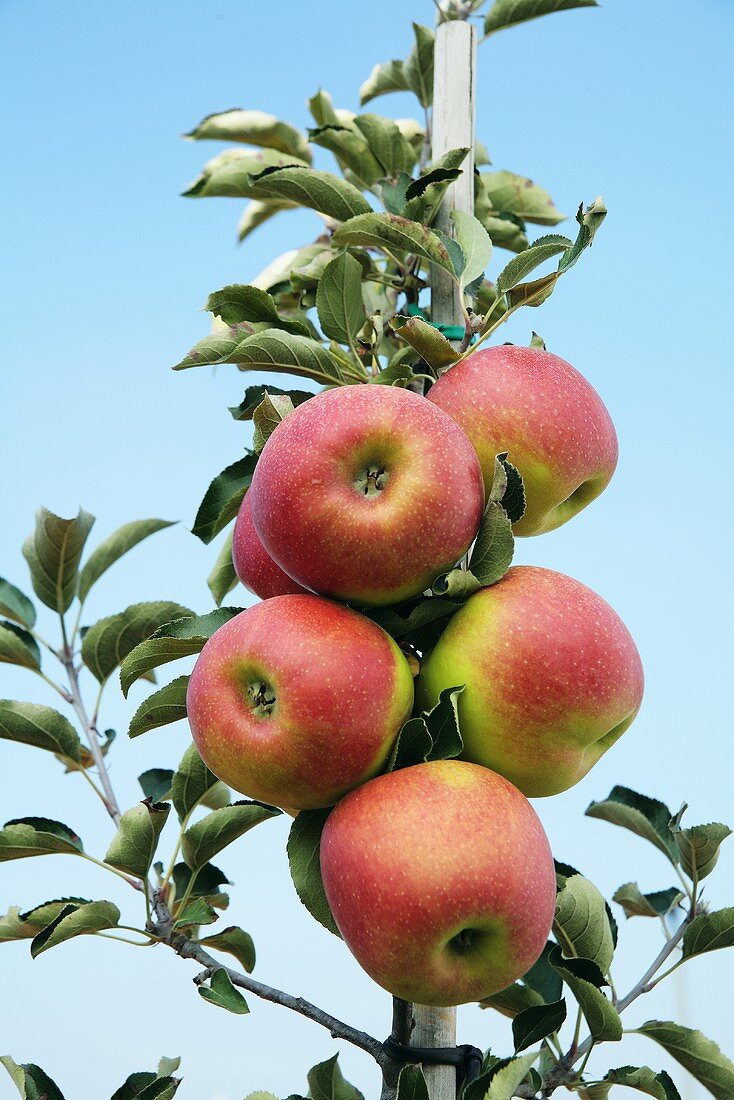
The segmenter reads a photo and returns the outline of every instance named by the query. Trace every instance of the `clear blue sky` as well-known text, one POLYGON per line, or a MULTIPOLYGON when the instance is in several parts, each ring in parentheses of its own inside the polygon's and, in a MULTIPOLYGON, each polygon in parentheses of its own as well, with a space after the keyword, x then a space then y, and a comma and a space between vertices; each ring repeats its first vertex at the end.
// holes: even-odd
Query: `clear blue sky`
MULTIPOLYGON (((174 598, 203 611, 211 605, 204 581, 214 554, 186 531, 210 476, 240 454, 248 433, 227 415, 247 381, 232 368, 175 375, 168 369, 208 327, 200 309, 209 290, 253 277, 275 254, 315 236, 318 220, 308 213, 285 215, 237 249, 234 230, 241 203, 231 200, 186 201, 177 195, 218 146, 182 142, 178 136, 208 113, 238 105, 264 109, 306 126, 305 99, 322 84, 341 106, 357 107, 356 88, 377 61, 407 52, 411 19, 433 21, 430 1, 256 5, 239 0, 129 0, 122 2, 3 0, 0 6, 3 221, 2 574, 26 586, 20 547, 40 503, 68 516, 81 504, 98 516, 97 538, 130 518, 159 515, 184 521, 142 547, 103 581, 89 603, 89 619, 143 599, 174 598)), ((585 869, 607 893, 633 877, 647 890, 671 885, 663 860, 634 838, 581 815, 617 781, 691 808, 688 821, 734 820, 731 792, 731 523, 731 267, 725 242, 734 214, 730 79, 734 18, 730 0, 606 0, 603 10, 563 14, 502 33, 481 47, 477 125, 497 167, 521 171, 544 184, 567 213, 603 192, 611 212, 592 250, 541 311, 522 314, 502 338, 528 342, 531 326, 597 385, 618 424, 622 458, 611 488, 587 512, 555 533, 520 544, 517 560, 558 568, 592 585, 618 609, 638 641, 648 675, 644 711, 622 741, 578 788, 538 806, 558 857, 585 869)), ((41 1063, 73 1100, 98 1100, 163 1053, 184 1055, 182 1099, 238 1100, 255 1087, 286 1095, 305 1087, 304 1070, 336 1049, 327 1034, 282 1010, 251 1000, 252 1016, 238 1019, 203 1004, 189 981, 196 970, 172 955, 86 939, 63 946, 32 963, 24 945, 2 945, 2 1047, 17 1059, 41 1063)), ((292 894, 283 850, 286 822, 266 824, 220 860, 236 884, 227 923, 240 923, 256 936, 260 978, 301 993, 379 1036, 389 1031, 389 999, 367 981, 340 943, 312 923, 292 894)), ((2 742, 1 819, 41 813, 70 823, 98 856, 107 848, 110 827, 78 778, 63 778, 53 758, 2 742)), ((723 975, 734 977, 734 958, 716 954, 700 960, 630 1013, 631 1025, 656 1015, 696 1025, 734 1054, 723 975)), ((113 897, 134 918, 133 898, 86 864, 56 857, 2 866, 0 904, 27 907, 63 893, 113 897)), ((113 777, 126 807, 139 797, 135 776, 150 766, 174 766, 188 741, 181 724, 114 747, 113 777)), ((626 988, 657 949, 657 929, 639 921, 621 929, 626 943, 617 983, 626 988)), ((509 1026, 471 1007, 461 1011, 461 1040, 508 1049, 509 1026)), ((708 893, 717 906, 734 903, 734 844, 723 856, 708 893)), ((667 1064, 656 1046, 634 1038, 610 1053, 611 1063, 667 1064)), ((3 696, 46 698, 30 675, 2 667, 3 696)), ((344 1052, 345 1071, 374 1096, 376 1076, 364 1056, 344 1052)), ((123 732, 131 710, 112 687, 104 722, 123 732)), ((377 101, 375 109, 406 116, 415 106, 407 94, 377 101)), ((689 1082, 687 1100, 706 1095, 689 1082)), ((0 1076, 0 1098, 15 1094, 0 1076)))

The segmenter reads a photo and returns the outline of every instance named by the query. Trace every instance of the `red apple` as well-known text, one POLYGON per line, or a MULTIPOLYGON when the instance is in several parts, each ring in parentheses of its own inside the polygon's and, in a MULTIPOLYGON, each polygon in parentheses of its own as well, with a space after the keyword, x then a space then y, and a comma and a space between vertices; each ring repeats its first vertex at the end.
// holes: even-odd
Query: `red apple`
POLYGON ((200 653, 187 688, 187 710, 193 738, 205 763, 225 783, 251 798, 296 810, 327 806, 383 768, 398 731, 412 710, 413 682, 408 663, 396 644, 384 631, 358 612, 310 594, 277 596, 245 610, 216 631, 200 653))
POLYGON ((538 567, 512 567, 499 583, 477 591, 453 617, 422 667, 416 690, 421 707, 433 706, 443 688, 464 684, 458 703, 465 758, 501 773, 529 797, 557 794, 578 783, 630 725, 639 710, 643 692, 643 669, 633 638, 612 608, 589 588, 565 575, 538 567))
POLYGON ((464 554, 476 534, 482 514, 484 498, 481 469, 472 445, 450 417, 419 395, 396 387, 363 384, 330 389, 301 404, 281 422, 267 441, 257 465, 249 492, 256 531, 272 559, 301 585, 329 596, 364 605, 391 604, 420 593, 464 554))
POLYGON ((479 455, 487 489, 492 484, 495 454, 509 451, 509 460, 520 470, 525 486, 527 505, 525 515, 513 526, 517 535, 533 535, 556 529, 597 497, 609 482, 616 467, 618 452, 616 433, 610 417, 598 394, 579 372, 558 356, 537 348, 504 345, 478 351, 445 373, 430 390, 427 398, 452 417, 463 428, 479 455))
POLYGON ((434 761, 380 776, 346 796, 329 816, 322 835, 320 858, 325 891, 335 920, 350 950, 368 974, 393 995, 422 1004, 446 1006, 478 1000, 510 985, 534 964, 546 943, 554 912, 556 889, 552 855, 542 825, 526 798, 506 780, 487 769, 460 761, 434 761))
POLYGON ((240 581, 248 590, 262 599, 266 599, 280 595, 302 593, 307 591, 284 572, 273 560, 267 552, 258 536, 253 523, 249 492, 246 493, 239 510, 235 524, 232 547, 232 558, 235 571, 240 581))

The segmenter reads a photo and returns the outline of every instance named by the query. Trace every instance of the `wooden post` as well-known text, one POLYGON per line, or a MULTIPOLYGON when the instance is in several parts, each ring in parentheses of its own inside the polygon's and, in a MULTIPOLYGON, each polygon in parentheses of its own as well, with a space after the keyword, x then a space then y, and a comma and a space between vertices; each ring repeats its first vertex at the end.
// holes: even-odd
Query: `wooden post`
MULTIPOLYGON (((438 24, 436 34, 433 108, 432 161, 436 160, 453 148, 466 147, 470 150, 462 166, 462 175, 450 185, 436 220, 436 227, 448 235, 454 234, 450 213, 454 208, 473 215, 474 207, 474 143, 476 31, 467 21, 455 20, 438 24)), ((426 1047, 450 1047, 456 1045, 456 1009, 415 1005, 412 1045, 426 1047)), ((433 322, 451 325, 464 324, 464 313, 458 288, 442 269, 433 267, 431 271, 431 314, 433 322)), ((423 1065, 430 1100, 456 1100, 456 1067, 423 1065)))

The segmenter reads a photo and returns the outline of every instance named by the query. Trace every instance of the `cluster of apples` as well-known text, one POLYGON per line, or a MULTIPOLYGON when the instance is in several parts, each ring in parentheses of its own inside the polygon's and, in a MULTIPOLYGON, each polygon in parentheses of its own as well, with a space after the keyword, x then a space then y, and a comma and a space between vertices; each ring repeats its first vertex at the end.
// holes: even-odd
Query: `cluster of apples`
POLYGON ((598 394, 573 367, 545 350, 507 345, 473 353, 441 377, 424 396, 393 386, 357 385, 325 391, 300 405, 279 424, 265 444, 236 522, 232 556, 239 577, 262 601, 227 622, 205 644, 189 682, 187 706, 192 733, 202 757, 216 776, 249 797, 295 812, 333 806, 322 835, 320 857, 325 893, 345 943, 372 978, 396 996, 423 1004, 452 1005, 482 998, 511 984, 538 959, 552 926, 556 891, 553 860, 545 832, 527 797, 555 794, 576 783, 627 728, 640 706, 644 679, 638 652, 625 626, 604 600, 570 577, 538 567, 512 567, 502 580, 473 594, 453 616, 431 652, 420 654, 420 673, 391 637, 357 608, 391 605, 420 594, 463 557, 477 535, 498 452, 508 452, 524 479, 527 507, 514 532, 528 536, 554 529, 602 492, 617 465, 615 429, 598 394), (412 713, 431 708, 445 689, 462 685, 458 706, 464 746, 461 760, 433 761, 384 773, 399 730, 412 713))

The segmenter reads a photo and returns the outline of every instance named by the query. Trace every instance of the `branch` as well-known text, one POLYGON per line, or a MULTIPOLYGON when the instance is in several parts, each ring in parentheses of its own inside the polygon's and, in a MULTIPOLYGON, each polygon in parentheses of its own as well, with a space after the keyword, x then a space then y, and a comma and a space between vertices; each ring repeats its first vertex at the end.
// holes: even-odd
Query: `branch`
POLYGON ((65 643, 60 658, 66 670, 70 689, 70 701, 85 733, 104 792, 104 803, 108 813, 116 825, 120 825, 121 813, 109 776, 99 743, 95 724, 89 719, 80 693, 78 671, 74 664, 72 651, 69 645, 65 643))

